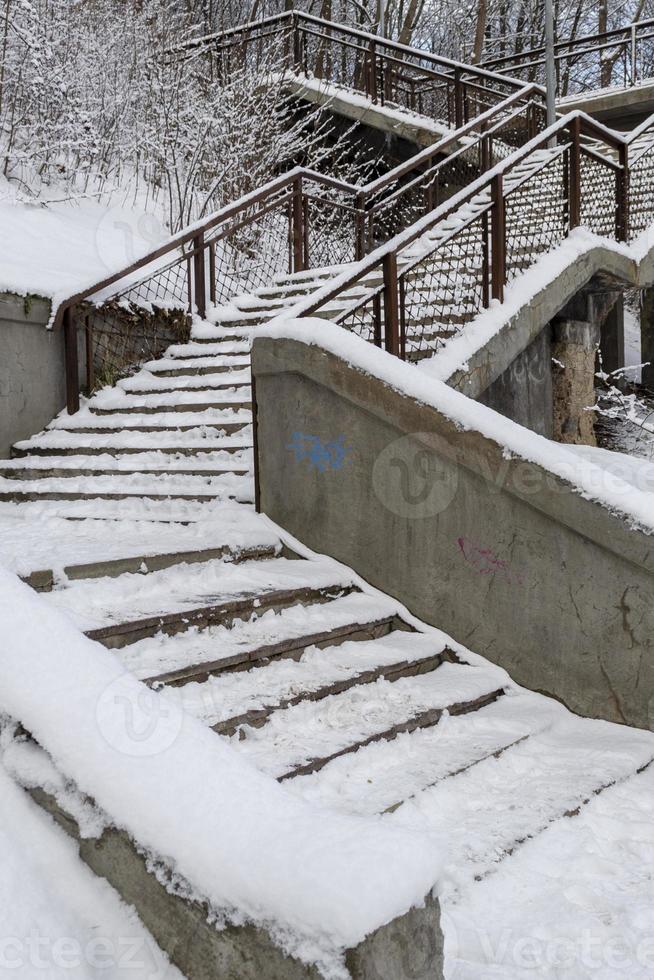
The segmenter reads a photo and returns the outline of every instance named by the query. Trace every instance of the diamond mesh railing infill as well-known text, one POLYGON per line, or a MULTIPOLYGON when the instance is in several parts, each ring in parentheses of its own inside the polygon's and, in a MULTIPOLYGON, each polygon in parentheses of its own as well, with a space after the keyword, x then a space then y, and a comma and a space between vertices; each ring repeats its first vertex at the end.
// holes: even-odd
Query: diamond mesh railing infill
POLYGON ((569 223, 568 202, 566 192, 566 160, 567 144, 562 143, 552 158, 505 194, 505 259, 506 283, 510 283, 535 261, 537 257, 557 247, 566 237, 569 223))

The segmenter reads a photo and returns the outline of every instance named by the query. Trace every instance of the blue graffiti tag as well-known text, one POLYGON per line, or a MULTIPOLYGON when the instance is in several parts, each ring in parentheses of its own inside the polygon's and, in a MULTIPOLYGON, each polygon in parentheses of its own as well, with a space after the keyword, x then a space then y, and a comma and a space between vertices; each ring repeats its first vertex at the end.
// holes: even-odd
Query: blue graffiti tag
POLYGON ((286 448, 295 453, 296 462, 307 460, 312 468, 324 472, 329 469, 337 470, 352 462, 351 455, 351 447, 345 444, 345 436, 341 435, 334 439, 326 442, 322 441, 321 437, 300 432, 293 432, 293 441, 286 448))

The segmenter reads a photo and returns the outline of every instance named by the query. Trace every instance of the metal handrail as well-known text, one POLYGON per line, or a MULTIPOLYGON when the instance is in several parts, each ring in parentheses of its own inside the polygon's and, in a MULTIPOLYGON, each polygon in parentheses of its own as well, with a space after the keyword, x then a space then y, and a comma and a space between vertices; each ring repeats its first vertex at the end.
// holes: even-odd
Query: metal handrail
MULTIPOLYGON (((561 40, 554 43, 554 57, 557 62, 567 61, 588 54, 623 47, 630 57, 630 70, 629 86, 638 84, 638 61, 637 52, 638 44, 654 38, 654 30, 644 34, 638 32, 654 27, 654 17, 635 21, 623 27, 561 40)), ((543 45, 511 54, 486 58, 479 62, 479 66, 489 70, 510 66, 513 71, 522 72, 545 64, 545 48, 543 45)))
MULTIPOLYGON (((224 31, 202 36, 165 49, 164 54, 170 55, 216 47, 219 42, 232 39, 238 35, 249 34, 262 27, 273 25, 312 24, 317 27, 327 28, 376 46, 395 51, 406 57, 412 57, 452 71, 459 70, 489 81, 494 81, 518 88, 524 85, 523 81, 484 68, 441 56, 350 26, 331 21, 297 10, 291 10, 254 21, 249 22, 224 31)), ((329 35, 321 34, 322 39, 329 40, 329 35)))
MULTIPOLYGON (((476 220, 483 211, 491 215, 492 261, 489 265, 493 287, 488 297, 502 301, 506 279, 506 247, 504 217, 507 194, 504 189, 504 177, 536 152, 552 145, 552 141, 565 133, 570 143, 561 149, 570 155, 568 198, 569 202, 569 229, 579 226, 582 200, 579 159, 583 155, 592 156, 616 174, 616 239, 626 240, 628 233, 629 148, 646 130, 654 128, 654 113, 634 131, 626 135, 603 125, 582 111, 576 110, 557 120, 554 124, 432 212, 373 251, 353 268, 343 273, 305 299, 296 304, 290 314, 298 318, 311 316, 356 287, 371 283, 367 291, 345 307, 336 320, 340 323, 357 308, 366 306, 373 299, 383 296, 387 351, 398 356, 404 354, 399 320, 403 320, 402 299, 398 297, 398 279, 461 232, 463 225, 454 229, 430 251, 410 263, 398 275, 398 260, 402 251, 481 194, 488 193, 488 203, 470 220, 476 220), (618 153, 618 162, 605 158, 583 143, 584 137, 602 142, 618 153)), ((542 164, 542 170, 552 162, 549 157, 542 164)), ((537 167, 529 177, 539 172, 537 167)))

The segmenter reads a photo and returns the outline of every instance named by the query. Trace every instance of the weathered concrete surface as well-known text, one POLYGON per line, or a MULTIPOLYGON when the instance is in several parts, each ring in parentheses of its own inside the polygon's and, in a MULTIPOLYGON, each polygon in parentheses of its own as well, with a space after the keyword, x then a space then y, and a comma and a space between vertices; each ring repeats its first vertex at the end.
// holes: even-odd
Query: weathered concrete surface
POLYGON ((643 290, 641 298, 640 321, 641 347, 641 362, 645 365, 642 370, 642 384, 654 389, 654 286, 643 290))
POLYGON ((648 79, 633 87, 608 89, 583 93, 577 96, 568 97, 559 101, 557 108, 561 113, 567 113, 577 109, 585 112, 606 124, 621 129, 631 129, 654 111, 654 80, 648 79))
POLYGON ((620 294, 604 319, 601 325, 600 348, 602 370, 607 373, 611 373, 625 366, 624 306, 624 295, 620 294))
MULTIPOLYGON (((318 970, 284 954, 266 930, 249 925, 218 928, 207 921, 208 911, 206 905, 171 894, 152 872, 128 835, 122 831, 108 828, 99 839, 81 839, 76 821, 60 807, 52 797, 38 788, 30 793, 79 844, 79 855, 94 872, 108 881, 128 904, 133 906, 159 945, 188 980, 322 980, 318 970)), ((443 980, 443 941, 438 900, 428 895, 423 908, 413 908, 403 916, 381 926, 358 946, 345 952, 352 980, 443 980)))
POLYGON ((509 368, 519 355, 530 346, 546 325, 569 304, 582 294, 593 280, 598 282, 598 295, 605 295, 615 302, 616 291, 626 287, 645 288, 654 285, 654 249, 638 262, 612 249, 598 246, 584 253, 534 293, 533 297, 493 335, 491 339, 466 357, 466 367, 456 371, 446 380, 449 385, 475 399, 509 368))
POLYGON ((328 109, 333 113, 352 121, 362 123, 387 135, 406 141, 418 149, 431 145, 443 137, 447 131, 444 126, 428 119, 408 112, 400 113, 395 109, 368 101, 359 93, 354 93, 355 98, 345 90, 341 96, 333 87, 322 89, 313 84, 305 84, 300 77, 289 76, 284 83, 284 87, 297 98, 328 109))
POLYGON ((502 446, 477 432, 462 430, 439 412, 408 397, 325 351, 295 341, 255 338, 252 367, 256 384, 260 509, 309 546, 347 563, 374 585, 399 598, 413 612, 507 669, 517 682, 559 698, 577 713, 654 729, 654 551, 652 537, 575 492, 570 484, 517 457, 505 458, 502 446), (321 468, 293 448, 298 434, 346 447, 335 465, 321 468))
POLYGON ((597 446, 595 434, 593 408, 595 404, 595 363, 600 340, 600 325, 596 322, 565 319, 556 319, 553 323, 552 357, 553 361, 553 438, 559 442, 578 445, 597 446))
POLYGON ((45 330, 51 312, 49 301, 36 297, 22 297, 9 294, 0 294, 0 441, 0 458, 8 457, 12 443, 30 436, 44 427, 65 405, 63 333, 45 330))
POLYGON ((547 325, 525 350, 519 354, 509 367, 479 396, 478 401, 522 425, 548 438, 553 436, 553 405, 551 332, 547 325))

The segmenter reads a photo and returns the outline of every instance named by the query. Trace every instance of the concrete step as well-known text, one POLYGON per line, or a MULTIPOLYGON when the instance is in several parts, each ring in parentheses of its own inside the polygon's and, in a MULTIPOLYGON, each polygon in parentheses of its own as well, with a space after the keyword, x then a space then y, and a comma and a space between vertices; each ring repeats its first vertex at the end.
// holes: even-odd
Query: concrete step
POLYGON ((231 454, 242 453, 252 449, 251 441, 237 441, 234 436, 212 442, 208 439, 193 445, 159 443, 154 447, 146 439, 139 445, 129 445, 120 440, 113 444, 104 439, 97 445, 79 439, 70 445, 50 443, 45 440, 41 444, 35 436, 34 441, 27 444, 18 444, 12 447, 12 458, 19 459, 31 456, 51 456, 55 453, 61 456, 95 456, 107 454, 115 457, 134 454, 145 454, 156 448, 156 452, 168 455, 194 456, 203 457, 219 450, 231 454))
POLYGON ((88 407, 92 415, 103 416, 110 416, 118 414, 150 414, 154 415, 171 412, 180 413, 188 413, 191 408, 197 412, 211 411, 217 409, 222 409, 238 411, 245 409, 251 410, 251 401, 243 399, 190 401, 173 403, 153 404, 142 398, 127 406, 118 403, 115 407, 100 407, 90 403, 88 407))
MULTIPOLYGON (((73 581, 82 579, 112 577, 128 573, 144 573, 157 571, 181 564, 194 564, 221 559, 236 562, 273 558, 279 553, 277 548, 271 545, 247 546, 237 550, 230 546, 224 545, 220 547, 189 551, 150 553, 127 557, 101 560, 79 564, 64 565, 63 571, 66 578, 73 581)), ((23 580, 37 591, 50 592, 55 584, 55 572, 50 569, 40 569, 23 576, 23 580)))
MULTIPOLYGON (((406 677, 413 677, 435 670, 454 656, 448 652, 439 652, 427 657, 403 660, 392 664, 384 663, 365 669, 346 678, 342 678, 312 689, 306 689, 261 709, 254 709, 218 722, 211 727, 221 735, 233 736, 241 729, 253 729, 263 727, 270 719, 274 712, 286 710, 307 701, 316 702, 342 694, 355 687, 374 683, 382 678, 391 683, 406 677)), ((376 638, 369 635, 371 631, 362 628, 363 632, 357 633, 356 638, 365 642, 376 638)), ((324 653, 325 658, 329 657, 331 643, 324 653)), ((351 642, 354 636, 347 636, 344 641, 351 642)))
POLYGON ((290 606, 328 602, 335 598, 346 595, 353 590, 353 586, 335 585, 315 588, 309 587, 261 591, 244 597, 220 603, 214 603, 176 612, 116 623, 87 631, 87 636, 112 649, 121 648, 147 637, 152 637, 159 633, 170 636, 193 627, 201 629, 217 625, 229 627, 237 621, 260 616, 269 610, 279 611, 290 606))
MULTIPOLYGON (((241 649, 229 656, 223 656, 213 661, 203 661, 147 678, 148 684, 161 683, 171 686, 186 685, 190 683, 202 685, 211 677, 216 678, 228 672, 247 671, 283 660, 299 661, 309 648, 321 649, 338 646, 343 643, 368 641, 390 634, 399 624, 396 616, 392 615, 373 620, 350 622, 337 627, 290 638, 283 637, 258 647, 241 649)), ((234 734, 226 730, 232 727, 233 717, 224 722, 213 726, 223 734, 234 734)))
MULTIPOLYGON (((318 772, 337 758, 355 753, 376 741, 389 741, 400 735, 436 725, 447 710, 455 714, 475 710, 498 699, 503 693, 501 680, 494 669, 450 662, 445 658, 435 669, 396 679, 391 683, 381 677, 352 687, 339 694, 328 695, 317 702, 306 700, 270 714, 262 727, 241 730, 240 738, 233 738, 232 743, 252 763, 269 775, 283 780, 318 772)), ((433 655, 444 652, 435 639, 422 634, 419 639, 422 644, 434 643, 433 655)), ((410 654, 412 634, 404 639, 405 649, 399 660, 414 659, 410 654)), ((376 642, 392 643, 393 635, 376 642)), ((214 683, 217 691, 221 689, 220 678, 214 683)))

